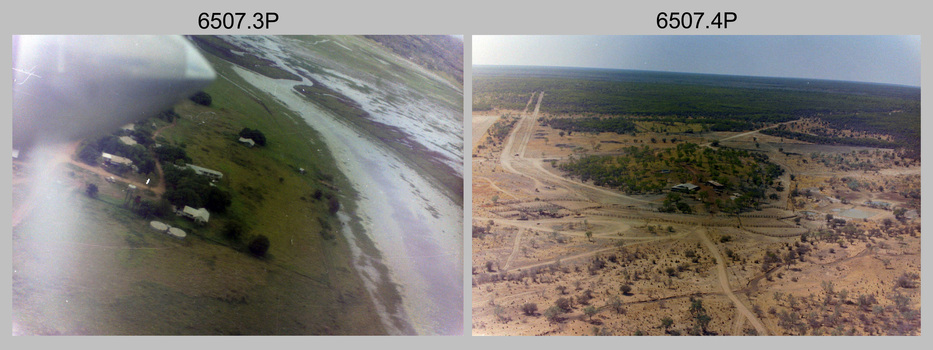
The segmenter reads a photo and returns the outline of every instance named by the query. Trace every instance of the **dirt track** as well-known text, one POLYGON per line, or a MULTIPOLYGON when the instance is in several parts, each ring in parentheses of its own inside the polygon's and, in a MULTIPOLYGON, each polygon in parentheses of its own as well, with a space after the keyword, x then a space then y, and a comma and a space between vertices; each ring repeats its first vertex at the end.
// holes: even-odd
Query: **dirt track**
POLYGON ((717 264, 717 268, 718 278, 723 291, 733 303, 738 311, 746 319, 750 321, 757 331, 759 335, 768 335, 769 333, 765 327, 755 314, 750 311, 745 304, 740 301, 733 292, 729 280, 725 267, 724 260, 719 250, 709 238, 705 228, 696 232, 701 239, 704 245, 713 256, 717 264))

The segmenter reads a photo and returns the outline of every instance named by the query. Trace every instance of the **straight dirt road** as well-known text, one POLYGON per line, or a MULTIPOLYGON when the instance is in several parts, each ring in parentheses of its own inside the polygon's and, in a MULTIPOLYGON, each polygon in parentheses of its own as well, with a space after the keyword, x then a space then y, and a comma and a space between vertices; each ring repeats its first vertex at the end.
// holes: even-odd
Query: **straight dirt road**
POLYGON ((750 311, 745 304, 740 301, 735 295, 732 290, 725 267, 724 260, 719 250, 709 238, 706 227, 695 231, 709 252, 715 259, 717 263, 717 272, 721 288, 728 298, 732 301, 736 308, 755 328, 759 335, 768 335, 767 330, 755 314, 750 311))

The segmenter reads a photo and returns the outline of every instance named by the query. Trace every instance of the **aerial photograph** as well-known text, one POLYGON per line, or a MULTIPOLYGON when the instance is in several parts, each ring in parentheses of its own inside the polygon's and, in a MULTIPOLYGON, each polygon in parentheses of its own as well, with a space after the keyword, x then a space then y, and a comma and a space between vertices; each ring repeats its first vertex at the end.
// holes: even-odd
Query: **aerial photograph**
POLYGON ((463 36, 446 35, 319 36, 13 36, 12 335, 458 335, 463 333, 463 51, 463 36))
POLYGON ((471 327, 473 335, 669 336, 706 335, 761 336, 838 336, 921 335, 920 36, 665 36, 473 36, 472 41, 472 184, 471 327))

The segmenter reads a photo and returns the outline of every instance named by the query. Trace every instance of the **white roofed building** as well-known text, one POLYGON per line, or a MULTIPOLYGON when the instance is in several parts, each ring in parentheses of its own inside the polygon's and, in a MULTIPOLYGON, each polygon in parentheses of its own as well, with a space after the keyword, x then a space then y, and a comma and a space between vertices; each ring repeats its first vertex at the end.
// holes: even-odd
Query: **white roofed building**
POLYGON ((196 174, 208 177, 215 181, 221 180, 224 174, 218 171, 197 166, 191 164, 187 164, 187 168, 192 169, 196 174))
POLYGON ((129 159, 120 156, 114 155, 104 152, 102 152, 102 157, 105 163, 110 164, 119 164, 129 166, 133 165, 133 161, 129 159))
POLYGON ((254 147, 255 145, 255 141, 249 138, 246 138, 240 137, 238 141, 241 143, 248 145, 250 147, 254 147))
POLYGON ((132 137, 128 136, 123 136, 119 137, 119 139, 124 144, 132 146, 132 145, 136 145, 137 143, 132 137))
POLYGON ((185 206, 179 214, 182 216, 189 218, 197 222, 206 223, 210 220, 209 219, 210 213, 204 208, 195 209, 189 206, 185 206))

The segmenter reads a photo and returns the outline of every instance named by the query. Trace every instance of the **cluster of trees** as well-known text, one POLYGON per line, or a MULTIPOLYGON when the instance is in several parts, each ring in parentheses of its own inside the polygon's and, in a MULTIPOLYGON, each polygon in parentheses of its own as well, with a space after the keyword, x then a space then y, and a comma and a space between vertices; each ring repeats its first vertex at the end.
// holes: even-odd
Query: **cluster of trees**
POLYGON ((787 130, 783 125, 776 128, 765 129, 760 132, 764 134, 778 137, 798 140, 817 144, 832 145, 840 145, 857 146, 881 148, 899 148, 901 145, 895 142, 888 141, 871 138, 862 138, 835 136, 823 136, 787 130))
POLYGON ((488 129, 488 133, 492 139, 498 142, 502 142, 508 135, 517 121, 517 119, 507 117, 503 115, 488 129))
POLYGON ((488 111, 493 109, 493 107, 490 101, 486 100, 478 100, 474 99, 472 103, 472 111, 475 112, 484 111, 488 111))
POLYGON ((681 194, 674 192, 670 192, 665 199, 659 209, 659 211, 668 213, 672 213, 678 210, 685 214, 689 214, 693 213, 693 209, 688 204, 683 201, 683 197, 681 194))
POLYGON ((626 134, 636 131, 636 124, 628 119, 620 117, 606 118, 588 117, 590 118, 554 118, 544 119, 542 122, 543 125, 562 130, 571 131, 596 133, 605 132, 613 132, 619 134, 626 134))
POLYGON ((162 145, 153 149, 153 152, 158 160, 164 164, 175 164, 181 166, 191 162, 192 160, 187 154, 184 148, 171 145, 162 145))
POLYGON ((850 154, 845 153, 841 154, 825 154, 816 152, 810 153, 810 160, 821 163, 825 166, 834 170, 848 171, 852 170, 875 171, 880 170, 880 165, 886 162, 892 162, 895 157, 894 152, 884 152, 876 149, 874 153, 867 150, 862 150, 857 153, 854 151, 850 154), (872 157, 878 158, 872 163, 872 157))
POLYGON ((473 109, 479 111, 487 105, 494 108, 513 110, 523 110, 533 93, 540 90, 534 90, 533 86, 528 85, 522 78, 508 77, 486 77, 480 78, 474 73, 473 80, 473 95, 474 107, 480 107, 480 109, 473 109))
POLYGON ((231 203, 231 195, 226 191, 215 186, 211 186, 210 180, 206 177, 197 174, 192 170, 188 168, 184 168, 168 165, 163 170, 165 178, 166 190, 163 197, 178 208, 185 205, 196 208, 203 207, 214 213, 224 213, 231 203))
MULTIPOLYGON (((713 179, 724 186, 722 193, 741 192, 742 196, 737 199, 739 207, 746 208, 754 205, 763 200, 773 180, 783 174, 783 168, 769 161, 765 155, 738 149, 724 148, 714 149, 708 148, 700 149, 698 145, 691 143, 682 143, 673 148, 661 149, 652 149, 646 145, 641 147, 633 146, 624 149, 625 154, 616 156, 584 156, 578 159, 571 157, 567 162, 557 165, 560 169, 584 181, 592 180, 596 185, 617 188, 629 194, 661 193, 667 190, 671 183, 693 182, 698 185, 713 179)), ((704 190, 697 197, 712 206, 718 198, 722 207, 729 207, 731 204, 716 196, 712 191, 704 190)), ((670 198, 665 208, 684 210, 688 209, 679 207, 677 198, 670 198)))
MULTIPOLYGON (((145 145, 151 144, 151 131, 144 129, 133 131, 128 133, 138 143, 134 145, 128 145, 119 140, 118 135, 122 135, 125 133, 121 132, 101 137, 94 141, 86 143, 84 147, 79 151, 78 157, 86 163, 96 165, 103 151, 104 152, 130 159, 137 168, 139 173, 146 174, 155 171, 155 162, 145 145)), ((122 169, 117 168, 120 173, 130 170, 127 167, 122 169)))
MULTIPOLYGON (((688 311, 693 321, 694 322, 685 329, 686 333, 690 335, 714 335, 715 333, 710 331, 708 328, 712 318, 707 312, 703 304, 703 300, 699 298, 690 297, 690 304, 688 311)), ((674 321, 670 316, 666 316, 661 319, 660 327, 664 330, 666 334, 675 336, 683 334, 680 330, 674 328, 674 321)))
MULTIPOLYGON (((241 241, 249 230, 248 226, 240 219, 234 217, 228 219, 221 231, 222 235, 240 249, 243 249, 241 241)), ((245 250, 257 257, 265 257, 271 245, 269 238, 264 235, 260 234, 252 237, 245 246, 245 250)))
POLYGON ((916 155, 915 159, 919 159, 920 131, 920 124, 921 118, 919 101, 915 101, 903 108, 895 111, 884 110, 873 112, 865 112, 852 114, 827 115, 818 117, 830 128, 840 130, 849 130, 871 134, 889 135, 892 139, 891 143, 896 147, 908 150, 908 155, 916 155))
POLYGON ((210 106, 212 103, 212 97, 207 93, 203 91, 200 91, 189 97, 190 100, 199 105, 206 106, 210 106))

